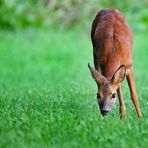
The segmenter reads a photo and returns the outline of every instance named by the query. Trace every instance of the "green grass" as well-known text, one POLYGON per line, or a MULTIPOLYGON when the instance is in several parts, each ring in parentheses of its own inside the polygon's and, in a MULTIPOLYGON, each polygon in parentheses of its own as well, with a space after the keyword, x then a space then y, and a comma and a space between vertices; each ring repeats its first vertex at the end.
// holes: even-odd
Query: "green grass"
POLYGON ((118 148, 146 148, 148 145, 148 120, 147 116, 148 112, 148 104, 147 100, 148 96, 148 88, 147 84, 148 80, 148 73, 147 75, 148 66, 147 57, 148 53, 147 46, 148 48, 147 35, 145 34, 135 34, 135 41, 133 53, 133 65, 135 74, 135 78, 138 97, 143 116, 141 120, 138 119, 130 97, 128 87, 125 81, 123 85, 123 94, 127 110, 127 118, 122 121, 119 118, 118 110, 119 106, 117 101, 113 111, 105 118, 101 117, 98 108, 96 97, 96 84, 92 79, 89 71, 87 67, 88 62, 92 63, 92 49, 90 39, 87 33, 80 32, 76 30, 68 32, 51 30, 47 31, 35 30, 27 30, 29 31, 15 32, 0 31, 0 147, 12 147, 16 148, 29 147, 41 147, 66 148, 73 147, 77 148, 82 147, 91 148, 96 147, 111 148, 109 147, 118 148))

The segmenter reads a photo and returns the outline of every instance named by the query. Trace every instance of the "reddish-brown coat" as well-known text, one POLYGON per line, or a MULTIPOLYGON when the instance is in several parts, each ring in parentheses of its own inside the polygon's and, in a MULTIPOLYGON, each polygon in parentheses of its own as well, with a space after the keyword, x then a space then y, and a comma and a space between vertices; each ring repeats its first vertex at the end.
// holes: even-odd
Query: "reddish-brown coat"
POLYGON ((125 76, 126 75, 130 91, 131 97, 132 100, 138 115, 138 118, 142 116, 138 103, 135 87, 134 82, 134 76, 132 68, 132 49, 133 39, 132 32, 125 18, 118 10, 114 9, 106 9, 101 11, 100 11, 95 18, 92 25, 91 36, 93 46, 93 50, 94 60, 95 69, 88 64, 88 66, 95 81, 97 82, 98 88, 97 96, 100 109, 102 115, 106 115, 106 113, 112 109, 115 102, 115 93, 117 90, 120 107, 120 114, 121 118, 125 116, 126 112, 122 95, 121 83, 125 76))
POLYGON ((132 32, 128 25, 127 20, 126 22, 125 18, 118 10, 114 9, 106 9, 101 11, 100 11, 95 18, 92 25, 91 37, 93 45, 94 59, 95 68, 99 71, 98 67, 100 67, 103 75, 108 78, 109 77, 111 77, 118 68, 121 65, 125 65, 127 69, 128 68, 131 67, 132 63, 132 43, 133 41, 132 32))

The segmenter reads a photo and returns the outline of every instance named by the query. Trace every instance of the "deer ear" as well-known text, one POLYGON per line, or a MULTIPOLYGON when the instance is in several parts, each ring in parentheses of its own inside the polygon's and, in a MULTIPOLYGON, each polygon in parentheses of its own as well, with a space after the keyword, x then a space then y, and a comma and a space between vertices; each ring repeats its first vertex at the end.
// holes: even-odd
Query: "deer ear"
POLYGON ((126 67, 123 65, 121 65, 116 71, 113 76, 112 79, 112 83, 118 83, 122 82, 125 77, 126 71, 126 67))
POLYGON ((90 65, 88 62, 88 66, 90 70, 91 74, 93 78, 99 85, 104 84, 102 83, 106 80, 104 76, 102 74, 101 76, 101 72, 100 74, 96 69, 91 66, 90 65))

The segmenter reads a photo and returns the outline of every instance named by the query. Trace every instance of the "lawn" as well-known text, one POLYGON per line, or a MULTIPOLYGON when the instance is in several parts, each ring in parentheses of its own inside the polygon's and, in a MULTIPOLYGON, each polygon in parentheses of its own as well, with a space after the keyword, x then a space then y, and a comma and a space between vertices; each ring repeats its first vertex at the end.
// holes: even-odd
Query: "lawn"
POLYGON ((146 148, 148 145, 148 101, 147 102, 148 94, 148 73, 148 50, 147 33, 135 33, 133 56, 133 63, 136 85, 137 92, 141 109, 143 115, 143 119, 138 119, 134 107, 130 98, 128 87, 126 81, 123 82, 123 94, 127 111, 127 116, 125 120, 120 120, 118 110, 119 106, 117 101, 113 110, 108 116, 104 118, 100 115, 96 98, 96 92, 97 88, 95 83, 92 79, 89 71, 87 67, 88 62, 93 63, 92 54, 92 48, 89 35, 90 34, 76 29, 67 31, 57 30, 51 29, 47 31, 31 29, 30 30, 13 32, 7 31, 0 31, 0 147, 17 148, 45 147, 60 148, 85 148, 83 147, 90 148, 111 148, 146 148))

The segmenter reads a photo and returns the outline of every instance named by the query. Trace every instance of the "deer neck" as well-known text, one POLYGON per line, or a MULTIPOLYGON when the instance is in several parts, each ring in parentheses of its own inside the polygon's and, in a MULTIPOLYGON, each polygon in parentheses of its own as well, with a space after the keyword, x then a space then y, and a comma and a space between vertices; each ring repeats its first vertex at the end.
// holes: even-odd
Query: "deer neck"
POLYGON ((104 76, 108 79, 110 80, 114 74, 117 69, 121 66, 119 60, 115 59, 117 60, 111 59, 113 60, 108 60, 107 64, 106 65, 104 70, 106 70, 104 72, 104 76))

